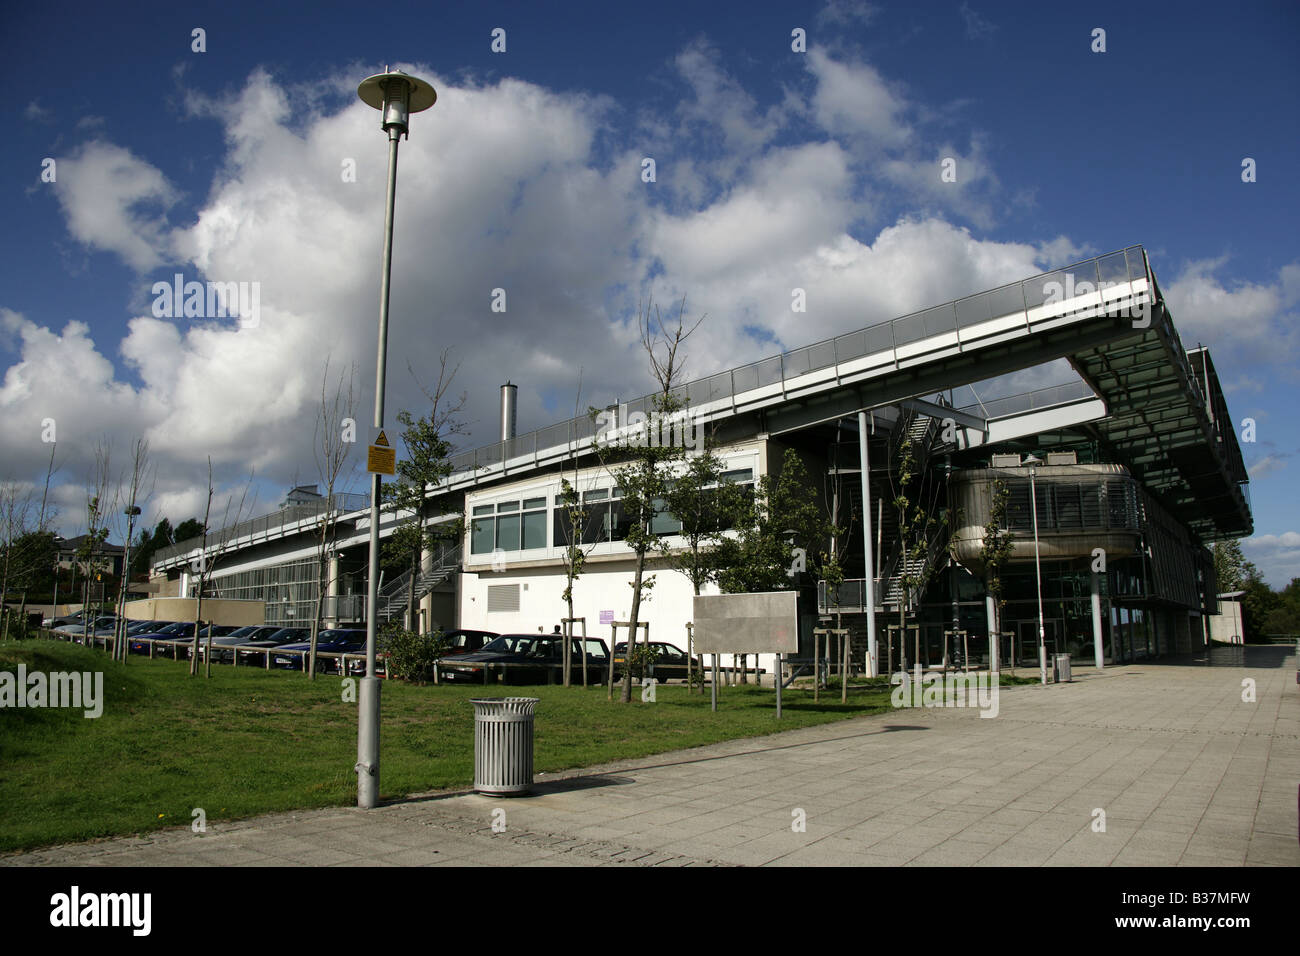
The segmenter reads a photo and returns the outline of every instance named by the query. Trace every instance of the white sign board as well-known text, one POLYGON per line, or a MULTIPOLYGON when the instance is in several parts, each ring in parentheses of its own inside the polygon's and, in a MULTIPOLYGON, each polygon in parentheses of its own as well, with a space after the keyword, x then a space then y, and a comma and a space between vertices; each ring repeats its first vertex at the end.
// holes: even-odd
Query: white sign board
POLYGON ((797 592, 793 591, 694 596, 693 614, 695 650, 700 653, 798 653, 798 627, 797 592))

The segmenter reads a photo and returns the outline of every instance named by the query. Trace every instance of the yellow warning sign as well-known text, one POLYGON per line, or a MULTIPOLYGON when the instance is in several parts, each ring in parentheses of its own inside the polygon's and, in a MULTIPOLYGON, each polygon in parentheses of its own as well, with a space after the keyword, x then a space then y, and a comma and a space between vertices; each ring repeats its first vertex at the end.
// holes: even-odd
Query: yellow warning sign
POLYGON ((395 476, 396 453, 394 449, 387 446, 382 431, 376 444, 368 446, 367 473, 395 476), (378 443, 384 441, 383 445, 378 443))
POLYGON ((385 432, 381 429, 378 434, 378 437, 374 440, 374 445, 386 448, 390 447, 390 444, 386 437, 385 432))

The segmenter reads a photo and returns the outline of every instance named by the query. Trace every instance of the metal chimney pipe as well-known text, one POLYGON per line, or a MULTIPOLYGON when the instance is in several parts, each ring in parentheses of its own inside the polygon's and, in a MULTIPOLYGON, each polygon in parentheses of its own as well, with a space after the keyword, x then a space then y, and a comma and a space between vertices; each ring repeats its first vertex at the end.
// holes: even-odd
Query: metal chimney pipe
POLYGON ((500 439, 502 442, 515 438, 516 432, 517 386, 509 382, 501 386, 501 404, 500 439))

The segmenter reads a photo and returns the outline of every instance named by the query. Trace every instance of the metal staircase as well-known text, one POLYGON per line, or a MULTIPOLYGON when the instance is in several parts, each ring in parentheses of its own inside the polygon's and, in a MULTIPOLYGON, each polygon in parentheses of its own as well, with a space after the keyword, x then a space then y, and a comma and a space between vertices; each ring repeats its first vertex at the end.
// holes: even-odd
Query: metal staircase
MULTIPOLYGON (((450 578, 460 568, 462 549, 461 543, 459 539, 453 542, 441 542, 437 551, 426 557, 414 582, 415 599, 416 603, 438 586, 450 578)), ((413 573, 409 570, 383 586, 379 594, 376 611, 378 620, 388 621, 404 613, 410 604, 413 573)))
MULTIPOLYGON (((896 609, 903 600, 903 577, 927 576, 947 549, 936 539, 932 540, 925 556, 902 559, 902 551, 898 539, 898 512, 893 505, 894 489, 889 489, 882 517, 882 546, 885 550, 880 586, 879 607, 896 609)), ((914 475, 925 475, 943 425, 940 419, 917 412, 914 408, 904 405, 889 442, 889 467, 892 472, 901 457, 905 439, 910 441, 914 475)), ((920 596, 912 594, 908 600, 908 611, 920 596)), ((939 404, 946 404, 941 396, 937 398, 939 404)))

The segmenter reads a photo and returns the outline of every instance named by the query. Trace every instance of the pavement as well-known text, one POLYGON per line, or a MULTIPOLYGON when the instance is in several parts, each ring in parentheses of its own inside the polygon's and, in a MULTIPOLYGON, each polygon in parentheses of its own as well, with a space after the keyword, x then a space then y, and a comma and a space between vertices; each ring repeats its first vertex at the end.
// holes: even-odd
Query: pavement
POLYGON ((915 708, 538 778, 533 796, 495 798, 464 791, 418 795, 368 811, 349 808, 274 814, 232 823, 211 822, 203 835, 185 829, 50 848, 0 858, 0 865, 127 866, 593 866, 984 866, 1299 866, 1297 801, 1300 784, 1300 706, 1292 649, 1248 648, 1224 667, 1178 659, 1096 670, 1076 667, 1072 683, 1002 689, 998 717, 981 719, 976 708, 915 708), (1243 700, 1246 680, 1254 681, 1254 701, 1243 700))

